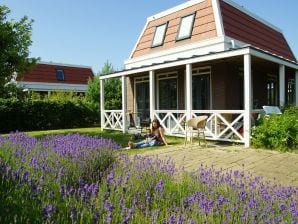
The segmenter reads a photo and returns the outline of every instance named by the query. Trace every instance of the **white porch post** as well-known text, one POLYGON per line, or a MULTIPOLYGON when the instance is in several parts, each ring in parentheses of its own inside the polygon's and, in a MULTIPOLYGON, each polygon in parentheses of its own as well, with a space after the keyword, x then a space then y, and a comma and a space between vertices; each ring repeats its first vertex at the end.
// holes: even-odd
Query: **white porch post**
POLYGON ((285 66, 283 65, 279 65, 279 104, 282 108, 285 104, 285 66))
POLYGON ((298 70, 296 70, 295 77, 295 92, 296 106, 298 106, 298 70))
POLYGON ((126 76, 122 76, 121 78, 122 84, 122 117, 123 125, 122 129, 123 133, 126 133, 127 131, 127 119, 126 115, 127 103, 127 87, 126 83, 127 79, 126 76))
POLYGON ((150 100, 149 98, 150 106, 150 116, 151 122, 154 118, 155 104, 155 97, 156 99, 155 94, 155 73, 152 69, 150 72, 149 70, 149 90, 150 100))
POLYGON ((251 124, 251 113, 252 109, 251 88, 251 56, 250 54, 246 54, 245 56, 244 54, 244 142, 245 148, 251 147, 250 146, 251 124))
POLYGON ((104 112, 104 102, 105 104, 104 99, 104 81, 102 78, 100 81, 100 106, 101 122, 101 128, 103 131, 104 127, 104 122, 105 124, 104 117, 105 119, 104 112))
POLYGON ((192 65, 190 64, 186 64, 186 97, 186 120, 188 120, 192 118, 192 114, 191 116, 192 110, 192 65))

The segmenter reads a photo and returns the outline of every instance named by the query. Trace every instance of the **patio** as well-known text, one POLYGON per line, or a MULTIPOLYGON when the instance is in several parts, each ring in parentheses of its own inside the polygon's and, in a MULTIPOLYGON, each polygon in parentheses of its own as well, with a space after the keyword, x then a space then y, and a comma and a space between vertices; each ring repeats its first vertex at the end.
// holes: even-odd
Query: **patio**
POLYGON ((228 169, 245 171, 246 173, 251 172, 253 176, 261 176, 266 180, 288 186, 298 186, 298 153, 283 153, 275 151, 251 149, 247 149, 243 150, 243 146, 221 145, 211 145, 208 142, 208 148, 203 148, 197 145, 191 149, 189 147, 185 148, 183 145, 175 146, 163 147, 159 149, 151 150, 147 150, 141 153, 142 156, 157 156, 162 159, 170 158, 175 162, 176 166, 184 169, 185 171, 190 172, 199 168, 202 164, 211 167, 212 165, 218 170, 222 168, 224 170, 228 169))

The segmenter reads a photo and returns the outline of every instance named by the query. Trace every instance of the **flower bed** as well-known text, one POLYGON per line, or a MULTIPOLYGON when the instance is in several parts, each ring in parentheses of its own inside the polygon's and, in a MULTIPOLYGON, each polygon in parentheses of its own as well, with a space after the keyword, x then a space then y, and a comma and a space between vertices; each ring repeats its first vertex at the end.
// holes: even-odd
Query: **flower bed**
POLYGON ((0 222, 4 223, 17 221, 32 223, 36 222, 59 223, 223 223, 296 223, 298 218, 298 187, 285 187, 264 181, 259 177, 254 177, 250 174, 242 171, 222 170, 216 170, 212 167, 202 166, 191 174, 184 174, 177 178, 177 170, 171 160, 163 161, 157 158, 136 156, 132 159, 124 154, 115 157, 119 147, 110 140, 98 139, 76 135, 48 137, 38 141, 23 134, 13 134, 6 138, 0 138, 1 157, 0 176, 1 206, 0 222))

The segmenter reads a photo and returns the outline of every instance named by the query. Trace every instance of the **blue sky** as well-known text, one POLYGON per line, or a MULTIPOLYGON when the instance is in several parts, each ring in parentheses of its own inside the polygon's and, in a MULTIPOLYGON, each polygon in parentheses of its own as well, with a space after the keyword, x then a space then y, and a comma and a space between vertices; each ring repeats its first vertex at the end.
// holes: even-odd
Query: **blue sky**
MULTIPOLYGON (((44 61, 49 61, 61 63, 78 64, 92 66, 94 72, 98 72, 107 60, 117 69, 122 69, 124 60, 128 58, 131 51, 146 21, 147 17, 182 3, 187 0, 129 0, 125 1, 115 0, 106 1, 102 0, 52 0, 48 1, 44 0, 1 0, 0 4, 6 4, 11 10, 10 18, 18 19, 25 15, 34 20, 32 37, 33 43, 30 49, 32 57, 39 57, 44 61)), ((269 22, 282 29, 285 36, 297 59, 298 57, 298 30, 297 26, 298 16, 298 0, 233 0, 235 2, 256 14, 269 22)))

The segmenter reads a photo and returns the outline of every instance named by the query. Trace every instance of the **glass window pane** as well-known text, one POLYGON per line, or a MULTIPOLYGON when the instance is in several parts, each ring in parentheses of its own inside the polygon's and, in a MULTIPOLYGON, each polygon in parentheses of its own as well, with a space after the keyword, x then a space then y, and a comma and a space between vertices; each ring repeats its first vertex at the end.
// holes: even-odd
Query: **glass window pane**
POLYGON ((191 35, 195 14, 194 14, 181 18, 181 23, 179 29, 177 38, 178 40, 181 39, 189 38, 191 35))
POLYGON ((64 81, 64 71, 60 69, 57 69, 56 72, 56 79, 59 81, 64 81))
POLYGON ((172 79, 159 80, 159 109, 162 110, 176 110, 177 108, 177 79, 175 78, 170 78, 172 79))
POLYGON ((210 109, 210 76, 208 75, 195 75, 197 76, 193 76, 192 87, 193 107, 194 110, 206 110, 210 109))
POLYGON ((155 32, 154 38, 152 43, 152 47, 154 47, 162 45, 163 43, 166 30, 167 24, 162 24, 164 25, 157 26, 155 32))

